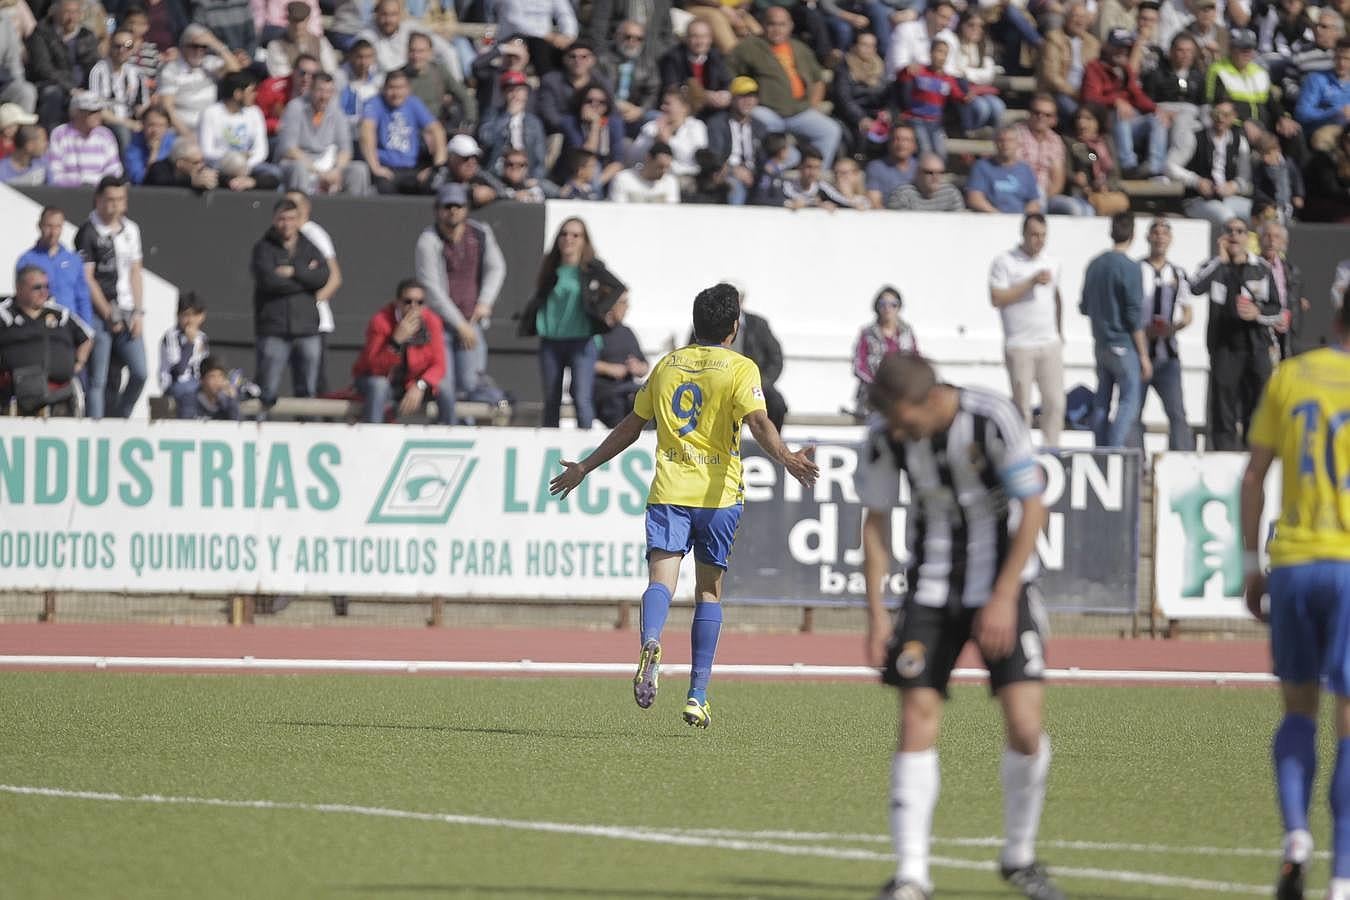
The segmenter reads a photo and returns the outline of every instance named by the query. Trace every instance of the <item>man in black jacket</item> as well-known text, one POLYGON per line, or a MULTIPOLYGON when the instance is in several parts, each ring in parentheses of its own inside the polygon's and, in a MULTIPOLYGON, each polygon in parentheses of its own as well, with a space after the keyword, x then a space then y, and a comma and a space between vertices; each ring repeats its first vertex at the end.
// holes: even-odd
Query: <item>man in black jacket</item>
POLYGON ((1288 231, 1280 222, 1266 222, 1259 230, 1262 259, 1271 271, 1281 308, 1283 319, 1272 327, 1272 337, 1279 350, 1280 359, 1285 359, 1305 348, 1303 342, 1307 340, 1305 314, 1311 307, 1310 301, 1302 295, 1303 279, 1302 272, 1286 255, 1288 248, 1288 231))
POLYGON ((1210 356, 1209 411, 1210 441, 1213 449, 1239 451, 1246 449, 1246 431, 1259 398, 1273 368, 1271 329, 1282 321, 1279 295, 1271 270, 1262 260, 1247 253, 1248 228, 1240 219, 1229 221, 1218 242, 1218 255, 1205 263, 1190 282, 1193 294, 1210 298, 1207 339, 1210 356))
POLYGON ((87 83, 89 72, 100 58, 97 36, 81 25, 83 6, 81 0, 61 0, 46 20, 38 24, 26 42, 29 80, 37 87, 39 93, 37 107, 40 123, 49 131, 65 119, 71 91, 82 87, 87 83))
POLYGON ((1184 212, 1190 218, 1205 218, 1221 229, 1232 219, 1246 220, 1251 216, 1252 171, 1251 150, 1231 101, 1222 101, 1212 106, 1210 126, 1196 132, 1188 147, 1181 142, 1176 143, 1168 156, 1166 173, 1172 180, 1181 182, 1185 187, 1184 212))
POLYGON ((713 45, 712 29, 707 22, 695 18, 687 27, 684 43, 673 46, 661 56, 658 62, 662 93, 672 86, 685 88, 692 114, 702 116, 728 108, 732 99, 729 89, 732 78, 724 57, 713 45))
POLYGON ((753 117, 752 112, 758 104, 758 84, 748 76, 739 76, 731 82, 732 103, 729 109, 715 113, 708 119, 708 149, 728 165, 728 203, 732 205, 744 205, 763 159, 763 142, 768 133, 767 126, 753 117))
MULTIPOLYGON (((775 386, 783 370, 783 356, 781 344, 773 333, 766 319, 745 311, 746 291, 742 285, 730 279, 721 279, 725 283, 735 286, 742 300, 740 324, 731 349, 750 359, 759 368, 767 415, 777 430, 781 431, 788 409, 785 399, 775 386)), ((693 343, 695 338, 691 332, 689 342, 693 343)))
POLYGON ((315 292, 326 284, 330 274, 327 262, 320 250, 300 233, 300 211, 294 201, 283 198, 274 205, 272 226, 253 247, 251 267, 255 283, 254 304, 257 345, 257 379, 264 408, 269 409, 275 404, 282 373, 289 361, 292 370, 294 394, 300 397, 315 396, 322 348, 315 292))

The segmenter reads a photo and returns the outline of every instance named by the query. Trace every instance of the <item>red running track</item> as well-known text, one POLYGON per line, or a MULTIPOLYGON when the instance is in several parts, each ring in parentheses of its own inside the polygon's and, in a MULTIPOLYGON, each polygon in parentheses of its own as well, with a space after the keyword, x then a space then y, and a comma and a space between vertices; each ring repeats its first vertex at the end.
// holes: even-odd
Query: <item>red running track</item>
MULTIPOLYGON (((573 662, 634 662, 638 648, 636 633, 621 631, 463 628, 249 627, 126 624, 24 623, 0 625, 0 655, 97 656, 225 658, 350 659, 573 662)), ((1046 658, 1052 667, 1105 670, 1269 672, 1268 646, 1262 641, 1161 640, 1064 637, 1051 639, 1046 658)), ((861 634, 754 634, 729 631, 722 635, 718 650, 719 664, 755 664, 862 665, 861 634)), ((689 635, 672 629, 664 643, 666 662, 689 662, 689 635)), ((958 665, 980 666, 979 656, 969 646, 958 665)))

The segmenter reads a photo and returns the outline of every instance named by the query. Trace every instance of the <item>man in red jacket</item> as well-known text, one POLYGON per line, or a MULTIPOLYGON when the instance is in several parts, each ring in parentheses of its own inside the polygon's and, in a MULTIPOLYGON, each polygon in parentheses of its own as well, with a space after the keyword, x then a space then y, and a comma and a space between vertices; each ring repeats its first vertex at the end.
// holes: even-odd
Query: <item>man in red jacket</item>
POLYGON ((363 422, 382 423, 391 400, 398 399, 396 414, 399 418, 413 415, 435 394, 446 373, 446 359, 442 321, 426 307, 426 291, 416 279, 405 279, 399 283, 394 301, 378 310, 367 325, 365 345, 353 368, 357 388, 364 398, 363 422))
POLYGON ((1100 58, 1089 63, 1085 68, 1080 96, 1084 103, 1098 104, 1112 111, 1112 121, 1120 168, 1127 177, 1150 177, 1163 175, 1168 141, 1168 114, 1157 109, 1153 100, 1144 93, 1138 74, 1130 66, 1129 59, 1135 40, 1134 34, 1126 29, 1112 29, 1100 58), (1140 166, 1135 146, 1147 137, 1148 161, 1144 167, 1140 166))

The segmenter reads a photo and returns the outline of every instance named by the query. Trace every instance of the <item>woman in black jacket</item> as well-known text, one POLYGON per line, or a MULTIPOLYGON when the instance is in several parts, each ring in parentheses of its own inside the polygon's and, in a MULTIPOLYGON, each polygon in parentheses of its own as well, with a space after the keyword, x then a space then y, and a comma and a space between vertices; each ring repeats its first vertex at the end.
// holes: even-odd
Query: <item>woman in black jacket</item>
POLYGON ((579 429, 590 429, 594 419, 595 365, 598 349, 593 337, 612 326, 607 316, 626 288, 595 256, 587 228, 580 218, 572 217, 563 221, 552 247, 541 262, 535 294, 521 315, 519 334, 540 337, 538 355, 542 387, 543 410, 541 425, 547 428, 560 427, 563 371, 568 368, 571 374, 570 390, 579 429))

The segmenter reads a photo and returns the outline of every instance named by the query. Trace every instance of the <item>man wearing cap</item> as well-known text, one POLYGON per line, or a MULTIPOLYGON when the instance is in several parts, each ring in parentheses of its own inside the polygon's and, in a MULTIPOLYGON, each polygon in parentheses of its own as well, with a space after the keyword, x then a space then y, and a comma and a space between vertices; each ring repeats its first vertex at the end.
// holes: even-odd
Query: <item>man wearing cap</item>
POLYGON ((705 20, 695 19, 687 25, 683 44, 675 46, 662 55, 658 63, 662 90, 675 86, 685 87, 694 113, 699 115, 728 108, 732 99, 729 89, 731 75, 721 52, 714 46, 711 26, 705 20))
POLYGON ((426 290, 427 304, 445 324, 447 371, 439 389, 439 422, 453 424, 456 394, 472 395, 486 369, 488 352, 485 330, 506 275, 504 258, 490 226, 469 218, 469 194, 462 184, 447 184, 437 192, 434 224, 422 232, 415 247, 414 273, 426 290))
MULTIPOLYGON (((1229 56, 1211 65, 1206 78, 1206 98, 1210 105, 1227 100, 1232 102, 1239 121, 1244 122, 1249 140, 1255 140, 1261 128, 1275 132, 1288 150, 1301 129, 1297 121, 1285 111, 1279 99, 1271 90, 1271 81, 1268 71, 1257 62, 1257 36, 1249 29, 1235 29, 1230 36, 1229 56)), ((1298 152, 1291 155, 1301 159, 1301 141, 1298 152)))
POLYGON ((489 172, 499 172, 503 155, 509 150, 521 150, 528 158, 529 177, 542 180, 546 174, 547 140, 543 123, 529 108, 531 89, 524 73, 508 69, 500 75, 500 86, 506 104, 499 112, 486 118, 479 130, 479 137, 486 150, 484 165, 489 172))
POLYGON ((123 170, 116 138, 101 122, 103 104, 101 99, 88 91, 77 91, 71 96, 70 111, 71 121, 58 127, 52 132, 48 154, 49 162, 49 185, 67 187, 97 184, 104 176, 122 176, 123 170))
POLYGON ((291 100, 283 114, 277 145, 277 157, 280 161, 283 185, 286 190, 298 190, 306 194, 344 192, 354 196, 362 196, 369 192, 369 169, 365 164, 352 162, 352 137, 348 120, 335 103, 336 85, 329 73, 319 72, 308 94, 291 100))
POLYGON ((769 129, 752 114, 758 104, 758 85, 752 77, 741 75, 733 79, 730 86, 732 101, 728 109, 714 113, 708 120, 708 149, 728 166, 728 205, 745 205, 763 159, 763 143, 769 129))
POLYGON ((337 71, 339 63, 338 54, 325 36, 312 34, 308 25, 312 12, 310 5, 302 0, 290 0, 285 7, 287 22, 284 34, 270 42, 266 48, 266 67, 270 77, 286 77, 290 75, 298 57, 304 53, 314 57, 320 62, 322 70, 331 74, 337 71))
POLYGON ((483 152, 477 142, 469 135, 461 134, 456 136, 449 142, 445 172, 445 183, 460 184, 468 191, 472 207, 481 207, 498 199, 498 190, 485 176, 481 169, 480 162, 483 152))
POLYGON ((755 78, 760 90, 760 102, 753 114, 772 132, 786 132, 803 142, 809 143, 822 153, 823 168, 830 168, 842 138, 842 125, 818 109, 825 99, 826 86, 822 78, 822 72, 811 50, 792 37, 792 18, 786 7, 770 6, 763 13, 764 37, 752 36, 741 41, 732 55, 731 66, 737 73, 755 78))
POLYGON ((479 115, 476 98, 435 56, 432 40, 428 34, 415 32, 409 36, 407 56, 408 61, 404 69, 408 76, 411 91, 442 123, 451 132, 462 131, 471 132, 476 129, 479 115))
POLYGON ((1081 94, 1083 102, 1097 104, 1112 111, 1112 122, 1120 168, 1127 176, 1148 177, 1163 174, 1168 145, 1168 119, 1156 110, 1156 104, 1144 91, 1137 72, 1131 67, 1129 60, 1134 43, 1134 35, 1125 29, 1115 29, 1109 35, 1101 57, 1089 64, 1085 69, 1081 94), (1148 158, 1142 172, 1135 146, 1142 140, 1147 140, 1148 158))
POLYGON ((386 74, 381 94, 367 102, 360 126, 359 144, 363 159, 369 168, 377 191, 382 194, 399 193, 411 194, 430 193, 434 169, 445 165, 447 159, 446 136, 444 129, 421 101, 412 95, 407 74, 400 69, 386 74), (423 164, 428 156, 432 165, 423 164))

